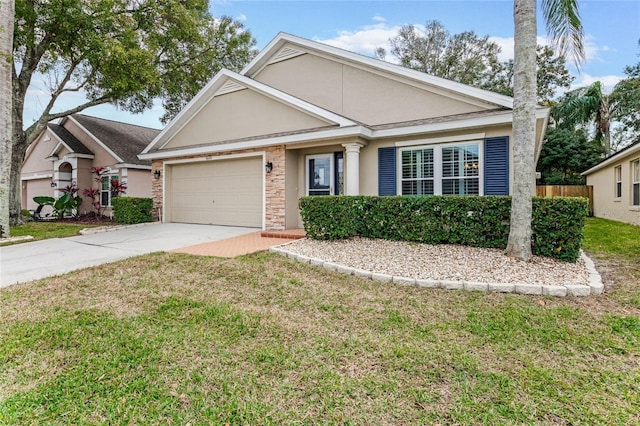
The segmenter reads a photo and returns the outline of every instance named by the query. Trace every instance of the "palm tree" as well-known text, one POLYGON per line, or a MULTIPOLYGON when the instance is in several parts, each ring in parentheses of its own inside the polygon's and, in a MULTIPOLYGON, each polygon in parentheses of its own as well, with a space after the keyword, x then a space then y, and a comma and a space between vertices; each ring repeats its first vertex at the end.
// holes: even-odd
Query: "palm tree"
POLYGON ((0 237, 6 237, 10 236, 9 219, 9 198, 12 137, 12 61, 13 39, 14 9, 14 0, 7 1, 3 0, 0 4, 0 116, 0 237))
MULTIPOLYGON (((534 177, 535 162, 534 157, 536 120, 535 116, 536 104, 536 0, 514 0, 514 94, 513 117, 513 142, 514 176, 509 239, 506 252, 508 256, 522 260, 529 260, 532 254, 531 247, 531 238, 532 200, 534 193, 534 177)), ((542 9, 546 20, 547 30, 556 47, 562 54, 573 53, 577 65, 584 57, 582 44, 583 36, 582 26, 578 12, 577 0, 543 0, 542 9)))
POLYGON ((577 124, 584 124, 591 123, 595 124, 596 130, 595 138, 602 143, 605 151, 605 155, 609 156, 611 152, 611 138, 610 129, 612 120, 614 120, 618 111, 618 102, 616 101, 615 90, 609 95, 603 93, 601 82, 597 81, 589 86, 576 89, 567 93, 556 109, 558 118, 562 120, 562 124, 573 126, 577 124))

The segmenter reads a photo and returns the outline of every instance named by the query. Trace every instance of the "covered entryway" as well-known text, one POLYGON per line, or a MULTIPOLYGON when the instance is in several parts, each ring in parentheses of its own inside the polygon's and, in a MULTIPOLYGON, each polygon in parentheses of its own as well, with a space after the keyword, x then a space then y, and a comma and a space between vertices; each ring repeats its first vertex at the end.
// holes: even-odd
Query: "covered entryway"
POLYGON ((168 166, 167 183, 167 221, 174 222, 251 227, 263 228, 263 156, 257 156, 177 164, 168 166))

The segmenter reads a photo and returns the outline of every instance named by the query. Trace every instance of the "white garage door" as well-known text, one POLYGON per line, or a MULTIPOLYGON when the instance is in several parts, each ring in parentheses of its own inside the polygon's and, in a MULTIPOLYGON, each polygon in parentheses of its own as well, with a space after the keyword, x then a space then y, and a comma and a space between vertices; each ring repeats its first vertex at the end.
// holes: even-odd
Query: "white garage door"
POLYGON ((168 201, 171 214, 170 221, 175 222, 255 227, 262 227, 263 179, 262 156, 229 160, 219 160, 173 165, 171 169, 169 188, 170 193, 168 201))

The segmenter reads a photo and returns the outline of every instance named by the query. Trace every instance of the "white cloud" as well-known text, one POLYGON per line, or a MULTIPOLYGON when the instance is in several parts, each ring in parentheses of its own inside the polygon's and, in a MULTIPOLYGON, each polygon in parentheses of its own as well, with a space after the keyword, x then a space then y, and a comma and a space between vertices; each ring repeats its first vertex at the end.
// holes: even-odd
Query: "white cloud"
POLYGON ((375 15, 372 19, 377 22, 386 22, 386 18, 383 18, 385 17, 379 15, 375 15))
POLYGON ((572 84, 571 90, 581 87, 588 86, 599 80, 602 84, 603 91, 606 93, 611 93, 615 85, 620 81, 626 77, 622 76, 612 75, 598 76, 594 76, 584 73, 579 74, 572 84))
POLYGON ((388 51, 390 47, 388 41, 391 38, 395 36, 400 28, 400 26, 389 26, 383 22, 375 25, 366 26, 354 31, 340 31, 336 37, 328 39, 322 39, 315 37, 314 40, 336 47, 350 51, 360 53, 369 56, 374 56, 375 49, 382 46, 388 51))
POLYGON ((235 19, 240 22, 245 22, 247 20, 247 16, 243 14, 239 14, 241 15, 238 15, 235 19))

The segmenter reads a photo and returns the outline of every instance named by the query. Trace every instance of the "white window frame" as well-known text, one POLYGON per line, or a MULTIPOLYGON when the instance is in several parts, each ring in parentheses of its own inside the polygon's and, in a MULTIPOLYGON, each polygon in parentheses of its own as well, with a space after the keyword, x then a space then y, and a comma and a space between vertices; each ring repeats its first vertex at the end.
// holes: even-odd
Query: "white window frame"
POLYGON ((111 193, 111 183, 113 180, 117 180, 121 181, 118 174, 103 174, 102 176, 101 174, 100 189, 100 203, 101 207, 111 207, 112 194, 111 193), (102 187, 102 180, 105 179, 105 178, 109 180, 109 187, 106 191, 102 187), (103 200, 102 196, 103 192, 107 192, 108 194, 108 204, 102 204, 102 200, 103 200))
POLYGON ((406 142, 401 142, 396 144, 399 148, 399 152, 396 159, 396 179, 397 194, 402 196, 402 152, 424 149, 433 149, 434 165, 434 195, 443 195, 442 188, 442 183, 444 179, 448 180, 451 178, 443 178, 442 149, 450 147, 458 147, 477 146, 478 150, 478 195, 484 195, 484 140, 467 140, 448 143, 436 143, 428 144, 429 140, 414 141, 415 145, 410 145, 406 142))
POLYGON ((622 165, 617 165, 619 166, 614 167, 614 199, 619 200, 622 198, 622 165))
POLYGON ((633 207, 640 207, 640 194, 637 201, 634 204, 634 194, 637 187, 640 193, 640 158, 631 161, 631 187, 630 202, 633 207))

